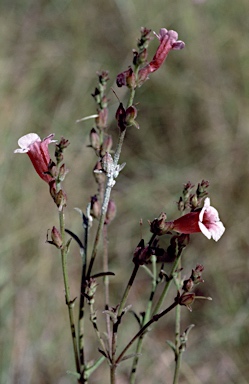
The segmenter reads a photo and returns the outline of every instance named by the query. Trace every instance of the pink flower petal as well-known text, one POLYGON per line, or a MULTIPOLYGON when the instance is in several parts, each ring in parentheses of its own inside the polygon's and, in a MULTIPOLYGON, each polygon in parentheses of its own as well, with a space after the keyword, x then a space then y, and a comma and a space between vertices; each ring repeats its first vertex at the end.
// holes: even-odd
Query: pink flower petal
POLYGON ((17 149, 13 152, 16 153, 27 153, 29 150, 30 144, 31 146, 34 142, 39 141, 41 142, 41 140, 39 136, 37 134, 33 133, 30 133, 26 135, 21 137, 18 141, 18 144, 21 149, 17 149))

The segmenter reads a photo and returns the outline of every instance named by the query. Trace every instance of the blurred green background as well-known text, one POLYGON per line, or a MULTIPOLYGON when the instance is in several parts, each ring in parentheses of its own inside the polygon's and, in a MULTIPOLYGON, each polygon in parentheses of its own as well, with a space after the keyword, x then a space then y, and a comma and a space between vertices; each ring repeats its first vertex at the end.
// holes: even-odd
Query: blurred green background
MULTIPOLYGON (((91 95, 96 84, 96 71, 109 69, 110 81, 121 100, 126 101, 125 90, 115 88, 115 76, 130 64, 141 26, 157 31, 162 27, 176 30, 186 46, 182 52, 171 52, 165 64, 137 92, 139 130, 129 129, 121 159, 127 163, 113 191, 119 214, 109 229, 110 269, 117 275, 112 280, 112 305, 116 305, 132 268, 132 253, 140 238, 139 219, 144 219, 143 236, 149 238, 148 220, 165 210, 170 220, 178 216, 176 204, 184 183, 190 181, 195 184, 204 179, 210 180, 210 200, 219 211, 227 231, 217 244, 199 235, 193 235, 184 255, 184 273, 188 275, 198 262, 205 264, 204 283, 201 287, 202 293, 213 297, 213 302, 194 303, 192 314, 183 308, 183 328, 192 323, 196 325, 191 334, 183 362, 182 384, 242 384, 249 383, 249 315, 248 311, 249 189, 248 177, 249 165, 249 73, 248 24, 249 0, 156 0, 152 2, 141 0, 72 1, 68 0, 2 0, 0 4, 0 41, 1 149, 0 153, 1 193, 0 345, 0 383, 5 384, 73 383, 65 371, 74 367, 58 251, 45 243, 47 229, 59 224, 56 209, 49 195, 47 186, 34 172, 27 156, 13 155, 19 136, 35 131, 43 138, 53 131, 58 139, 63 135, 72 142, 66 153, 66 165, 71 170, 64 185, 68 195, 67 226, 81 236, 82 230, 79 216, 73 208, 78 207, 84 210, 90 196, 97 191, 91 171, 97 159, 88 147, 92 121, 75 125, 77 119, 95 113, 95 106, 91 95)), ((165 341, 173 338, 174 318, 160 320, 156 329, 147 336, 138 371, 138 383, 172 383, 173 355, 165 341)), ((144 301, 149 293, 149 278, 142 270, 129 301, 136 311, 144 310, 144 301)), ((80 270, 77 247, 73 244, 69 263, 73 298, 78 295, 80 270)), ((116 139, 117 129, 113 117, 119 103, 110 89, 110 132, 116 139)), ((108 367, 105 363, 92 378, 92 383, 108 383, 108 367)), ((138 328, 131 316, 127 315, 126 339, 138 328)), ((119 367, 119 383, 127 383, 128 362, 119 367)), ((89 359, 96 357, 94 340, 89 334, 87 351, 89 359)), ((149 58, 153 55, 158 43, 155 39, 150 45, 149 58)), ((102 318, 102 302, 97 315, 102 318)))

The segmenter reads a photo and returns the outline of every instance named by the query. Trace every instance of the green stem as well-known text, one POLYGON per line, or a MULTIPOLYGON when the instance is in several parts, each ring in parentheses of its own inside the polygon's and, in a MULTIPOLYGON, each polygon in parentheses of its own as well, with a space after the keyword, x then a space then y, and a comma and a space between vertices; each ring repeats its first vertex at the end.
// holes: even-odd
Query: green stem
POLYGON ((117 365, 115 359, 117 343, 117 332, 118 326, 117 322, 113 324, 112 342, 111 349, 111 356, 110 375, 110 382, 111 384, 115 384, 116 382, 116 371, 117 365))
MULTIPOLYGON (((107 225, 104 225, 103 241, 104 243, 103 262, 103 272, 108 272, 108 242, 107 229, 107 225)), ((108 311, 109 309, 109 304, 110 300, 109 295, 109 276, 105 275, 103 279, 105 292, 105 310, 108 311)), ((109 345, 109 351, 111 347, 111 331, 110 316, 107 312, 106 315, 106 328, 109 345)))
MULTIPOLYGON (((181 307, 180 305, 176 307, 175 318, 175 368, 173 384, 178 384, 179 375, 180 371, 181 359, 182 352, 181 351, 180 328, 181 320, 181 307)), ((179 271, 175 277, 174 279, 177 290, 179 291, 179 290, 181 286, 181 271, 179 271)), ((179 260, 179 268, 181 268, 181 264, 179 260)))
POLYGON ((65 220, 63 208, 62 207, 59 211, 60 231, 62 239, 63 245, 61 249, 61 255, 62 267, 63 277, 65 292, 65 296, 66 304, 68 308, 69 319, 70 323, 71 334, 74 352, 74 355, 77 373, 81 374, 80 373, 80 365, 78 353, 77 339, 76 336, 75 323, 73 307, 74 307, 74 301, 75 300, 71 301, 70 296, 70 291, 68 275, 67 264, 67 258, 68 250, 67 246, 65 242, 65 220))
POLYGON ((95 313, 93 305, 93 302, 91 302, 89 303, 90 313, 90 319, 93 325, 93 327, 102 349, 106 356, 107 354, 107 352, 105 344, 101 336, 101 334, 98 328, 97 321, 96 313, 95 313))
POLYGON ((90 377, 91 374, 103 363, 106 358, 103 356, 101 356, 91 367, 86 370, 86 376, 89 377, 90 377))
POLYGON ((153 315, 155 315, 160 309, 164 301, 169 289, 173 279, 173 277, 178 267, 180 261, 181 255, 181 253, 177 255, 177 256, 172 267, 170 274, 166 282, 163 290, 155 307, 153 311, 153 315))
POLYGON ((174 375, 173 384, 178 384, 179 380, 180 369, 181 363, 182 353, 180 352, 177 356, 175 367, 174 375))
POLYGON ((84 244, 84 250, 82 270, 81 280, 80 297, 79 309, 78 328, 78 344, 80 359, 81 369, 85 369, 84 345, 84 316, 85 298, 84 293, 85 295, 86 272, 87 260, 88 238, 88 232, 89 228, 88 225, 88 220, 89 219, 85 218, 86 222, 85 221, 84 244))
POLYGON ((118 317, 120 317, 124 308, 128 296, 131 288, 132 286, 138 271, 140 265, 137 263, 135 263, 134 268, 131 275, 129 280, 122 298, 120 302, 118 313, 118 317))
MULTIPOLYGON (((130 278, 122 298, 120 302, 118 313, 118 317, 121 316, 123 309, 126 303, 127 298, 136 276, 139 268, 140 267, 139 263, 136 262, 130 278)), ((150 246, 152 246, 152 244, 156 236, 157 235, 153 234, 148 244, 150 246)))
MULTIPOLYGON (((145 314, 142 325, 142 327, 148 322, 151 314, 152 305, 155 292, 157 284, 157 276, 156 261, 156 257, 152 255, 151 259, 152 263, 152 287, 151 291, 150 296, 145 314)), ((136 352, 136 356, 134 357, 130 376, 130 384, 134 384, 135 383, 135 379, 139 358, 141 353, 143 340, 145 333, 143 333, 139 338, 137 343, 136 352)))

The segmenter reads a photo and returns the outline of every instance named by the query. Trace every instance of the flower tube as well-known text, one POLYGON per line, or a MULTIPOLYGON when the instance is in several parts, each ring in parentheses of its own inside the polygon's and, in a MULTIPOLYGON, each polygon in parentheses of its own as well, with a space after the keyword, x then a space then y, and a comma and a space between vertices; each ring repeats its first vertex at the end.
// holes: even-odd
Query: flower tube
POLYGON ((48 172, 48 167, 50 160, 50 155, 48 149, 48 144, 52 143, 57 141, 52 139, 55 134, 51 134, 42 140, 40 138, 37 134, 33 133, 26 134, 28 135, 23 136, 18 140, 18 144, 20 148, 15 150, 14 153, 27 153, 36 171, 41 178, 47 183, 53 180, 52 176, 45 173, 48 172))
POLYGON ((225 230, 224 224, 220 221, 218 211, 214 207, 210 206, 210 198, 206 198, 203 207, 201 211, 197 211, 191 212, 177 219, 170 223, 170 229, 180 233, 189 234, 197 232, 201 232, 209 239, 213 238, 217 242, 223 234, 225 230))

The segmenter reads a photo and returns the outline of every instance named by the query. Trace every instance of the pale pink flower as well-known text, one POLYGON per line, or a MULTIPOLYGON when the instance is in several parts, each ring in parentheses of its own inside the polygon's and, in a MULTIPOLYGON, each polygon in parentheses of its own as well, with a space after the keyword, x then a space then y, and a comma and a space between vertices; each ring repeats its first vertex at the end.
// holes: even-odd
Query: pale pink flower
MULTIPOLYGON (((158 35, 154 32, 155 36, 159 39, 160 43, 153 58, 149 63, 139 70, 138 75, 138 81, 137 85, 140 86, 146 81, 150 73, 152 73, 160 68, 164 62, 168 55, 171 50, 180 50, 185 47, 185 43, 181 40, 177 40, 178 38, 178 33, 173 30, 169 30, 169 31, 165 28, 161 28, 158 35)), ((130 67, 128 70, 124 71, 117 76, 116 82, 118 87, 121 87, 125 85, 130 86, 133 88, 135 87, 134 80, 135 82, 135 77, 132 69, 130 67)))
POLYGON ((49 183, 53 178, 49 175, 44 172, 48 172, 48 167, 50 160, 50 155, 48 149, 48 144, 52 143, 57 141, 52 139, 55 134, 51 134, 42 140, 40 138, 36 133, 30 133, 24 136, 23 136, 18 140, 18 144, 20 148, 15 150, 14 153, 27 153, 35 169, 38 174, 45 182, 49 183))
POLYGON ((209 239, 213 238, 217 242, 223 234, 225 230, 224 224, 220 221, 218 211, 214 207, 210 206, 210 198, 206 198, 204 204, 203 208, 199 212, 197 211, 191 212, 177 219, 170 223, 170 229, 180 233, 189 234, 197 232, 201 232, 209 239))
POLYGON ((178 33, 173 30, 168 30, 165 28, 160 29, 158 36, 154 31, 154 33, 159 40, 160 44, 153 58, 150 63, 145 66, 144 68, 140 69, 138 74, 139 80, 139 85, 141 85, 147 78, 149 74, 159 69, 162 65, 167 57, 170 50, 182 50, 185 46, 185 42, 178 40, 178 33))

